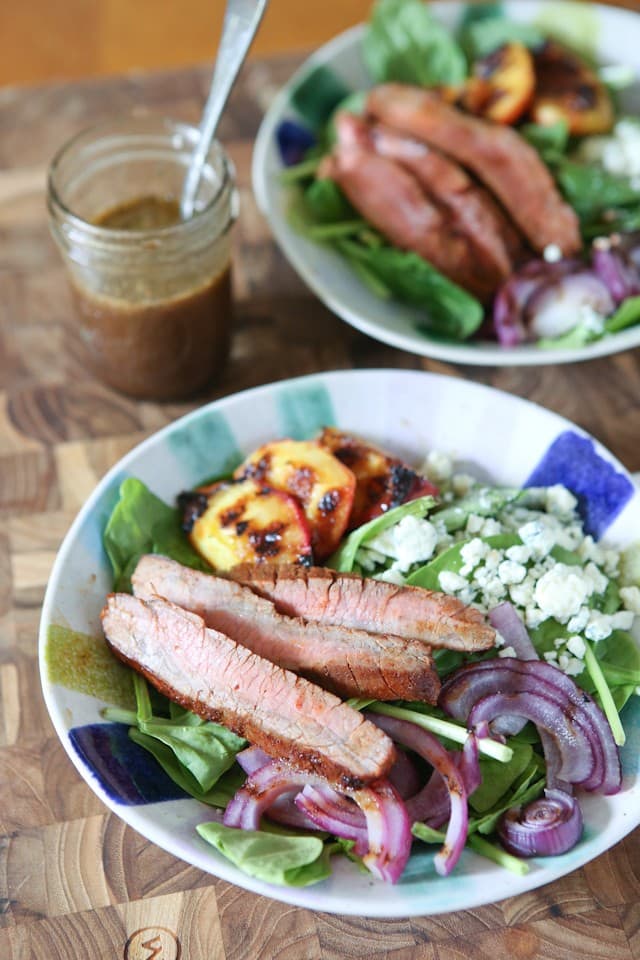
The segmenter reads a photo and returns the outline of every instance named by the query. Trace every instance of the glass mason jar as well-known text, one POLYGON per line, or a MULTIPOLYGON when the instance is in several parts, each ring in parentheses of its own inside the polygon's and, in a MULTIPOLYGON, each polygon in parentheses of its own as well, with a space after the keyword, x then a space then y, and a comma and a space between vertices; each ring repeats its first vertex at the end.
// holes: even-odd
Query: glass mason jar
POLYGON ((203 388, 220 372, 228 356, 232 324, 231 267, 231 228, 236 216, 237 199, 233 168, 220 144, 214 141, 205 166, 194 215, 186 220, 179 220, 179 202, 186 169, 199 134, 195 127, 154 116, 133 116, 106 123, 80 133, 60 150, 50 166, 48 185, 48 205, 52 232, 64 258, 79 319, 79 327, 93 372, 109 385, 136 398, 165 400, 189 397, 203 388))

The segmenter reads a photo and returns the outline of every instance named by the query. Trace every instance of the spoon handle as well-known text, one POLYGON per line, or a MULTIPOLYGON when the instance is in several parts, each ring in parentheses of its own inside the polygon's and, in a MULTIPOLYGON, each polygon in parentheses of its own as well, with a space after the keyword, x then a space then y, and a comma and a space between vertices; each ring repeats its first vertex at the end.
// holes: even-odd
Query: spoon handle
POLYGON ((204 108, 199 130, 199 140, 193 152, 185 178, 181 200, 181 214, 183 219, 188 219, 193 213, 204 165, 221 116, 231 91, 265 11, 269 0, 227 0, 223 29, 209 94, 204 108))

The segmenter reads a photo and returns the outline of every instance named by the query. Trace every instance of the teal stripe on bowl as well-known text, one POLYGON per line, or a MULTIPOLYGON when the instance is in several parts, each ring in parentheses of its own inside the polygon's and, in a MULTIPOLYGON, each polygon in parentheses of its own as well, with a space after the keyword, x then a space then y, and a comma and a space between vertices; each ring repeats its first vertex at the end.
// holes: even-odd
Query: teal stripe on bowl
POLYGON ((178 429, 169 433, 166 439, 173 455, 182 465, 186 475, 193 477, 196 482, 206 478, 224 476, 232 472, 241 460, 242 456, 234 435, 224 415, 215 411, 209 411, 200 417, 190 421, 188 429, 178 429))
POLYGON ((282 436, 296 440, 310 439, 324 426, 335 425, 336 419, 330 395, 326 387, 320 384, 300 385, 280 389, 276 397, 278 420, 282 436))

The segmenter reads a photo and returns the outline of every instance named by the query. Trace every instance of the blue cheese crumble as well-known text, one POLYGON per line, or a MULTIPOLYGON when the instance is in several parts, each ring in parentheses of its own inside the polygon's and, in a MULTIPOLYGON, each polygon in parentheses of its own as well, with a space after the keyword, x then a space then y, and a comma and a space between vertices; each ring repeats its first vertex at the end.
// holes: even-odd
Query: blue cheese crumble
MULTIPOLYGON (((544 659, 574 678, 584 671, 587 643, 599 644, 617 631, 629 631, 640 612, 640 582, 635 575, 638 558, 634 556, 625 564, 629 573, 618 590, 607 600, 611 580, 619 576, 624 559, 619 552, 596 542, 583 531, 576 497, 562 485, 511 492, 510 496, 478 483, 469 474, 455 473, 452 456, 432 452, 422 470, 440 486, 449 516, 445 522, 437 510, 426 519, 409 515, 360 547, 355 562, 368 575, 402 586, 414 572, 438 560, 439 556, 453 547, 451 565, 433 574, 433 586, 486 613, 505 600, 515 605, 529 631, 546 626, 544 659), (549 635, 548 624, 555 625, 549 635)), ((500 656, 514 655, 500 637, 497 645, 500 656)))

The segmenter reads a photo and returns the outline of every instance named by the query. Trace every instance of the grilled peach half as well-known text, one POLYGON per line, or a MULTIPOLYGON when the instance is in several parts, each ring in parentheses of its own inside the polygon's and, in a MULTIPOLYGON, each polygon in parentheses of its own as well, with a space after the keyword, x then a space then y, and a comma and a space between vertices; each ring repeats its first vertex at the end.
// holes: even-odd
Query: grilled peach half
POLYGON ((326 427, 318 440, 339 460, 352 471, 356 479, 356 485, 353 506, 349 520, 349 528, 354 529, 389 509, 409 500, 430 494, 437 495, 438 489, 400 459, 392 456, 375 446, 355 436, 344 433, 332 427, 326 427))
POLYGON ((615 118, 613 105, 607 89, 590 66, 573 53, 554 41, 548 41, 535 55, 536 91, 531 110, 531 119, 540 125, 552 125, 560 121, 566 122, 570 134, 579 136, 606 133, 612 128, 615 118))
POLYGON ((311 534, 303 509, 294 497, 280 490, 275 490, 254 479, 249 478, 236 482, 224 482, 180 496, 179 500, 191 544, 216 570, 224 571, 240 563, 298 563, 309 565, 312 561, 311 534))
POLYGON ((501 46, 490 54, 474 62, 473 75, 467 82, 462 99, 462 106, 469 111, 497 123, 507 125, 516 123, 528 109, 534 97, 535 85, 534 62, 530 52, 522 43, 511 42, 501 46))
POLYGON ((324 559, 334 552, 345 532, 353 504, 356 482, 353 472, 316 441, 281 440, 266 444, 259 448, 239 467, 234 476, 241 478, 252 478, 259 482, 292 495, 300 502, 310 526, 313 551, 316 560, 324 559))

